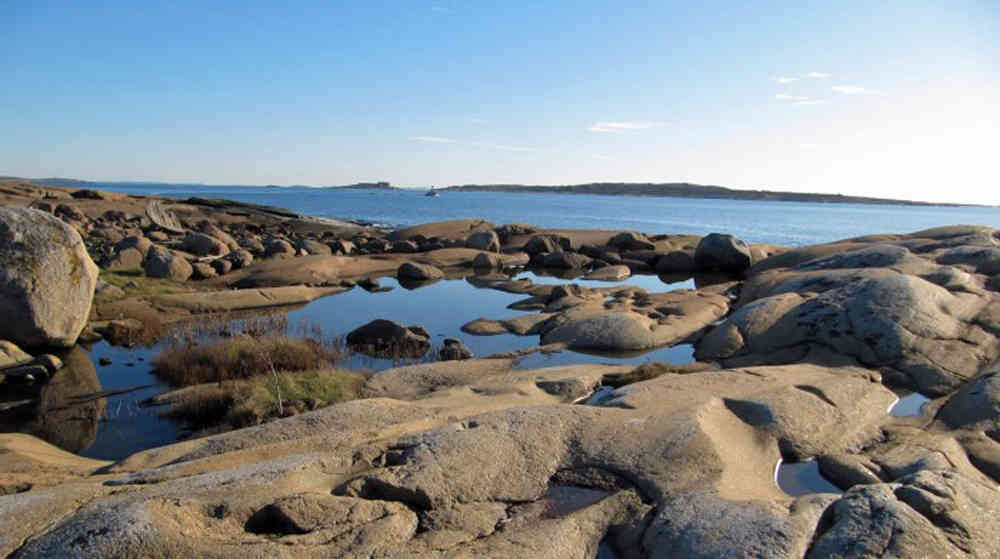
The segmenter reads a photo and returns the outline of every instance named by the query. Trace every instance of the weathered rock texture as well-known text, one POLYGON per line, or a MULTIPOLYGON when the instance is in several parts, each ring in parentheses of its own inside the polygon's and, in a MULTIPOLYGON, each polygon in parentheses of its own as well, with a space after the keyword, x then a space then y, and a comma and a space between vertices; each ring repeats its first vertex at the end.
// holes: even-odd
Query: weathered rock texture
POLYGON ((4 317, 0 329, 0 337, 23 346, 50 346, 69 347, 75 343, 88 318, 97 280, 98 269, 88 254, 80 235, 62 221, 42 211, 23 208, 0 207, 0 312, 4 317))

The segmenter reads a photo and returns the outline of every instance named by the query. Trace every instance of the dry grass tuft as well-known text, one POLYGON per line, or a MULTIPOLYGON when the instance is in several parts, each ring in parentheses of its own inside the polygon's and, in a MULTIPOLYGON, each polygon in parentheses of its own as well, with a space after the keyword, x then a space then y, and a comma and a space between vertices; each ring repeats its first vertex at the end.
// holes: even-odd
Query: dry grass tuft
POLYGON ((204 387, 189 394, 173 405, 167 416, 182 420, 196 427, 237 428, 254 425, 282 416, 286 416, 358 398, 361 387, 366 378, 363 374, 337 369, 324 369, 293 373, 288 372, 242 380, 226 381, 216 386, 204 387))
POLYGON ((326 368, 335 364, 340 358, 340 349, 334 344, 320 342, 312 339, 294 338, 282 335, 273 335, 257 338, 246 335, 239 335, 235 337, 216 340, 202 345, 171 345, 154 358, 153 364, 156 374, 173 385, 182 386, 239 379, 245 379, 278 371, 302 371, 326 368))

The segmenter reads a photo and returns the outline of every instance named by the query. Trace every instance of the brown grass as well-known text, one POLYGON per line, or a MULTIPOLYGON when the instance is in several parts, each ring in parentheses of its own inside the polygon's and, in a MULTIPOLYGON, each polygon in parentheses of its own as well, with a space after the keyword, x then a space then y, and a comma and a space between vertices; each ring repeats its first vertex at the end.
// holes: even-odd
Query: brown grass
POLYGON ((181 344, 168 346, 152 360, 156 374, 173 385, 182 386, 238 379, 245 379, 278 371, 305 371, 330 367, 340 359, 340 351, 336 344, 304 338, 294 338, 282 335, 271 335, 257 338, 242 334, 233 337, 221 339, 200 345, 181 344))
POLYGON ((293 373, 288 372, 220 383, 215 386, 204 387, 189 394, 173 405, 167 415, 186 422, 199 428, 239 428, 264 422, 282 416, 286 416, 358 398, 361 387, 366 378, 363 374, 337 369, 324 369, 293 373))

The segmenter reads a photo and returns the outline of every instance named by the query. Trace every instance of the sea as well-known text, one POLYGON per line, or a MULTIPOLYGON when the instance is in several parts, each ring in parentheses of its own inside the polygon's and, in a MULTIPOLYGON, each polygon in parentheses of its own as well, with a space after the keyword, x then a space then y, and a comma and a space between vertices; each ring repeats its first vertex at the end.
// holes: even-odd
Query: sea
POLYGON ((563 194, 441 191, 439 196, 429 197, 423 189, 378 189, 178 185, 149 183, 87 183, 89 188, 145 195, 222 198, 285 208, 300 213, 323 217, 353 220, 388 227, 403 227, 429 222, 466 218, 481 218, 497 224, 522 223, 548 228, 624 229, 651 234, 689 234, 702 235, 714 232, 730 233, 748 242, 798 246, 882 233, 908 233, 939 226, 960 224, 1000 226, 1000 207, 966 206, 920 206, 856 204, 563 194))

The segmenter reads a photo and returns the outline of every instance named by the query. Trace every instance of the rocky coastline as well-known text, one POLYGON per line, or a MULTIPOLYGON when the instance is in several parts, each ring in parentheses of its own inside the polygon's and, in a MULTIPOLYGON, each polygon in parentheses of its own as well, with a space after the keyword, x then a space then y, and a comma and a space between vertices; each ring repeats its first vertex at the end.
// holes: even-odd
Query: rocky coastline
MULTIPOLYGON (((1000 230, 962 224, 917 232, 874 235, 803 247, 749 245, 731 235, 647 235, 631 231, 561 230, 467 219, 386 231, 355 223, 315 219, 274 208, 217 200, 146 197, 8 181, 0 183, 1 306, 7 318, 0 331, 0 388, 71 381, 57 353, 102 336, 118 344, 158 338, 175 326, 223 314, 299 305, 356 288, 378 289, 378 278, 393 277, 415 288, 453 277, 524 297, 511 307, 529 312, 514 318, 467 317, 466 334, 538 336, 537 350, 638 352, 681 343, 694 344, 697 362, 677 368, 587 364, 524 370, 515 366, 520 353, 474 357, 453 339, 432 362, 393 368, 363 380, 359 398, 241 429, 145 450, 113 463, 82 458, 27 434, 0 433, 0 554, 11 557, 484 557, 593 558, 601 552, 622 558, 700 557, 1000 557, 1000 230), (636 273, 695 279, 695 288, 656 293, 632 286, 542 285, 501 275, 503 268, 539 266, 571 278, 617 281, 636 273), (838 491, 790 495, 774 482, 779 465, 811 462, 838 491), (918 415, 898 418, 888 413, 903 391, 917 391, 930 399, 918 415)), ((417 327, 373 322, 355 332, 357 346, 427 352, 427 336, 417 327)))

